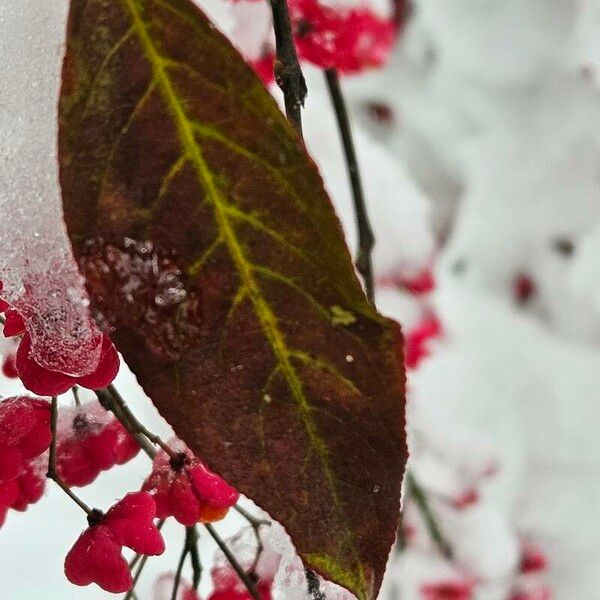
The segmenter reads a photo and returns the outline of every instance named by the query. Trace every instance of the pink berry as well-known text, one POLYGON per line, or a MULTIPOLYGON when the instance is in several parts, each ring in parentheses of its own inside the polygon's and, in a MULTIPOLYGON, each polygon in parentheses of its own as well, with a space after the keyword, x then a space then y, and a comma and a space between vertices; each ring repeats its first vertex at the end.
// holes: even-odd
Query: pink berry
POLYGON ((423 320, 420 324, 409 332, 406 338, 405 358, 407 367, 412 369, 417 368, 423 359, 429 356, 428 342, 433 339, 440 337, 442 333, 441 323, 434 315, 430 315, 423 320))
POLYGON ((181 452, 181 465, 173 465, 169 455, 161 450, 154 460, 152 472, 145 481, 142 489, 152 494, 155 499, 159 518, 171 516, 184 525, 189 526, 197 522, 210 522, 222 519, 229 508, 237 502, 240 494, 220 477, 212 472, 179 440, 173 440, 169 445, 174 449, 181 452))
POLYGON ((21 512, 25 511, 30 504, 33 504, 40 500, 44 492, 46 479, 45 474, 45 470, 39 467, 48 465, 44 462, 39 465, 34 465, 28 464, 26 468, 16 480, 18 487, 18 495, 10 508, 21 512))
POLYGON ((49 448, 51 440, 50 425, 50 407, 48 401, 22 396, 5 399, 0 404, 0 480, 10 479, 18 476, 24 466, 25 462, 39 456, 49 448))
POLYGON ((94 390, 102 389, 110 384, 115 378, 118 372, 120 363, 117 352, 108 335, 104 334, 102 338, 102 343, 100 359, 97 368, 92 374, 77 378, 77 383, 82 387, 94 390))
POLYGON ((368 68, 382 66, 390 55, 396 35, 396 29, 393 20, 379 17, 366 8, 353 8, 346 10, 332 7, 315 0, 290 0, 289 5, 298 52, 301 58, 325 69, 334 68, 343 73, 356 73, 368 68))
POLYGON ((103 520, 103 524, 111 530, 117 543, 128 547, 141 554, 150 555, 158 555, 163 553, 165 548, 164 541, 160 532, 153 523, 156 516, 156 506, 154 500, 150 494, 142 491, 128 494, 110 509, 103 520))
POLYGON ((108 415, 97 402, 92 402, 70 411, 63 411, 59 423, 59 438, 57 448, 57 470, 66 485, 80 487, 91 484, 102 471, 106 471, 119 464, 123 464, 138 454, 140 448, 135 441, 117 420, 108 415))
POLYGON ((525 542, 522 546, 521 554, 520 569, 521 573, 526 574, 538 573, 545 570, 548 565, 547 557, 542 551, 529 542, 525 542))
POLYGON ((94 582, 107 592, 116 593, 124 593, 132 588, 132 579, 128 564, 121 552, 121 545, 115 539, 112 530, 105 525, 101 524, 89 528, 83 532, 69 552, 66 557, 64 567, 67 579, 72 583, 79 586, 86 586, 94 582))
POLYGON ((16 360, 14 354, 8 354, 4 359, 2 365, 2 372, 5 377, 12 379, 18 378, 18 372, 16 368, 16 360))
POLYGON ((119 360, 117 352, 108 335, 104 334, 102 338, 102 344, 100 360, 96 369, 92 374, 80 377, 72 377, 56 371, 52 371, 38 364, 34 359, 31 353, 31 338, 26 332, 22 338, 16 356, 16 365, 19 376, 25 387, 36 394, 51 396, 59 395, 66 392, 76 384, 89 389, 100 389, 110 384, 116 376, 119 368, 119 360))
POLYGON ((5 312, 5 321, 3 331, 5 337, 11 337, 24 334, 25 332, 25 324, 23 319, 19 313, 15 309, 8 308, 5 312))
POLYGON ((437 582, 423 585, 421 589, 421 596, 422 600, 471 600, 473 597, 473 590, 474 586, 473 582, 448 580, 448 581, 437 582))
POLYGON ((19 486, 15 478, 1 483, 0 484, 0 526, 4 525, 8 511, 17 499, 19 495, 19 486))

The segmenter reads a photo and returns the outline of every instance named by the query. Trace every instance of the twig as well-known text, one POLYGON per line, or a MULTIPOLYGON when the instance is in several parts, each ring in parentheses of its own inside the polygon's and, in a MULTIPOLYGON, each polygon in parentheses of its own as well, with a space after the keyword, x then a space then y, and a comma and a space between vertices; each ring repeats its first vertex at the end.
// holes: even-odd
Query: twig
POLYGON ((283 92, 287 118, 297 129, 302 137, 302 124, 301 109, 304 105, 307 89, 306 83, 299 62, 294 41, 288 8, 286 0, 270 0, 276 43, 275 77, 278 85, 283 92))
POLYGON ((190 542, 190 547, 189 552, 193 575, 192 582, 192 586, 194 590, 197 590, 199 586, 202 573, 202 566, 200 560, 197 543, 199 535, 196 527, 188 527, 187 532, 190 542))
POLYGON ((211 524, 205 524, 205 527, 225 556, 248 591, 253 600, 261 600, 261 597, 256 588, 255 584, 240 565, 227 546, 217 533, 211 524))
POLYGON ((184 544, 178 563, 174 579, 173 587, 171 596, 171 600, 177 600, 177 596, 181 580, 183 567, 187 556, 190 550, 188 532, 189 528, 186 528, 186 532, 184 544))
MULTIPOLYGON (((348 173, 350 179, 356 216, 359 242, 359 249, 356 261, 356 266, 364 281, 366 294, 369 301, 374 304, 374 284, 372 260, 372 253, 375 243, 375 239, 368 215, 351 129, 347 108, 341 88, 337 71, 333 69, 326 69, 325 75, 330 95, 335 112, 346 159, 348 173)), ((444 539, 440 529, 430 509, 425 492, 421 488, 412 475, 407 472, 407 484, 412 491, 415 500, 432 538, 444 556, 451 556, 451 547, 444 539)))
POLYGON ((74 385, 71 390, 75 403, 77 407, 81 406, 81 403, 79 393, 79 387, 76 385, 74 385))
POLYGON ((252 528, 257 542, 257 547, 254 560, 247 572, 250 576, 254 575, 261 556, 264 550, 264 546, 260 532, 260 526, 271 526, 271 521, 256 518, 240 506, 235 504, 234 508, 249 524, 252 528))
POLYGON ((108 411, 112 412, 117 419, 136 441, 142 450, 152 459, 155 457, 157 452, 155 447, 145 435, 138 430, 118 404, 113 396, 108 389, 95 391, 101 405, 108 411))
POLYGON ((367 297, 372 304, 374 300, 374 286, 372 260, 372 252, 375 242, 373 231, 368 216, 357 158, 353 140, 347 108, 341 89, 338 73, 335 69, 325 69, 325 75, 331 100, 334 107, 339 131, 344 151, 352 192, 357 223, 359 247, 356 262, 356 268, 363 278, 367 297))
POLYGON ((110 384, 107 389, 114 399, 120 409, 128 420, 135 431, 144 435, 151 442, 159 447, 173 459, 177 459, 180 458, 178 453, 171 449, 169 445, 162 440, 158 435, 154 434, 143 425, 135 416, 131 410, 130 410, 125 401, 113 384, 110 384))
POLYGON ((416 480, 410 470, 406 475, 407 492, 412 496, 424 520, 433 541, 442 555, 449 560, 452 559, 452 549, 450 545, 445 539, 439 527, 433 514, 425 493, 416 480))
POLYGON ((133 580, 132 587, 129 591, 124 598, 124 600, 133 600, 135 597, 135 588, 141 575, 144 568, 149 557, 148 555, 138 555, 135 557, 141 556, 141 559, 139 563, 139 566, 134 576, 133 580))
POLYGON ((325 594, 321 591, 319 578, 317 576, 311 569, 305 567, 305 575, 307 580, 308 586, 308 593, 311 600, 326 600, 325 594))
POLYGON ((94 516, 99 512, 91 508, 82 500, 66 485, 58 474, 56 467, 57 429, 58 411, 58 401, 55 395, 51 402, 51 443, 49 453, 48 471, 46 477, 52 480, 90 517, 94 516))

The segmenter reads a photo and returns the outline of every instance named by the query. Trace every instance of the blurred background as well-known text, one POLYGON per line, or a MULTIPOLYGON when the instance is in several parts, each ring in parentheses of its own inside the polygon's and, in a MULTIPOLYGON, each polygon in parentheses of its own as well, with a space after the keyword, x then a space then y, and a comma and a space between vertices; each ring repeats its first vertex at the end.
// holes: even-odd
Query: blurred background
MULTIPOLYGON (((600 14, 599 0, 421 0, 389 7, 384 0, 360 0, 374 11, 395 11, 401 23, 398 42, 386 66, 341 80, 349 104, 369 212, 378 241, 374 252, 378 308, 401 322, 407 341, 410 469, 429 499, 432 514, 454 553, 450 561, 439 554, 409 494, 405 495, 404 542, 394 550, 381 596, 385 600, 595 600, 600 597, 600 399, 600 14)), ((62 574, 63 556, 84 526, 77 507, 63 501, 62 494, 50 485, 45 499, 23 514, 11 513, 0 534, 0 598, 8 600, 82 600, 108 597, 96 588, 74 588, 62 574)), ((305 64, 309 91, 304 116, 307 147, 319 165, 354 252, 356 248, 355 226, 344 160, 322 71, 305 64)), ((260 59, 271 41, 268 6, 261 2, 198 1, 251 62, 260 59)), ((82 489, 94 505, 106 506, 146 477, 148 464, 141 456, 130 464, 102 475, 92 490, 82 489)), ((183 539, 176 527, 166 530, 168 554, 153 560, 139 588, 139 599, 166 600, 152 585, 156 575, 174 569, 183 539)), ((116 382, 138 415, 168 436, 168 430, 125 369, 116 382)), ((276 597, 288 600, 306 596, 277 577, 276 597)), ((233 516, 217 526, 224 536, 233 534, 242 522, 233 516)), ((215 548, 203 537, 200 544, 206 565, 210 565, 215 548)), ((15 380, 1 379, 0 394, 13 395, 18 388, 15 380)), ((58 27, 54 40, 58 53, 62 35, 58 27)))

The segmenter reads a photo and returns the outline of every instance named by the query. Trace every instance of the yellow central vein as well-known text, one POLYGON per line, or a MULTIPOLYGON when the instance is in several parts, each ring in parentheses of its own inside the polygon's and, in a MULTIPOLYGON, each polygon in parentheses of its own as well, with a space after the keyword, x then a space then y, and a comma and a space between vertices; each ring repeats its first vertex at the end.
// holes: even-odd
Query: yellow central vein
POLYGON ((244 286, 250 298, 264 333, 271 347, 280 370, 287 382, 291 393, 296 402, 312 448, 319 454, 335 503, 339 507, 334 475, 329 464, 327 447, 320 437, 311 413, 311 407, 305 394, 302 383, 291 361, 291 353, 287 346, 284 336, 278 326, 277 319, 271 307, 263 295, 254 275, 252 265, 246 256, 228 216, 227 203, 216 184, 195 137, 193 121, 189 119, 166 70, 167 60, 163 58, 154 45, 142 16, 138 0, 122 0, 130 13, 136 30, 147 59, 151 65, 155 79, 174 118, 185 153, 196 170, 199 181, 207 193, 208 198, 214 209, 215 217, 224 240, 244 286))

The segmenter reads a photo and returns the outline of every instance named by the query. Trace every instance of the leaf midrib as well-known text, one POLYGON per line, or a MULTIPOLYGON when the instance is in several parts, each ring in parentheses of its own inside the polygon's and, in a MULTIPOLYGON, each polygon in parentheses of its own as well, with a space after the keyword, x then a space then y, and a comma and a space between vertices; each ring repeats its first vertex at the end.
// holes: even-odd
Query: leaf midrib
MULTIPOLYGON (((122 0, 129 13, 146 57, 152 68, 154 77, 174 118, 184 151, 193 165, 200 183, 205 189, 213 207, 216 220, 223 238, 243 284, 247 291, 266 338, 270 345, 279 368, 285 379, 296 403, 312 449, 318 453, 338 512, 342 509, 335 484, 335 477, 329 463, 329 454, 326 445, 319 434, 311 413, 311 407, 304 392, 302 382, 291 361, 292 352, 288 347, 283 334, 278 327, 277 319, 253 275, 252 264, 247 258, 227 215, 227 203, 220 192, 194 135, 194 122, 190 120, 179 99, 165 68, 166 62, 154 45, 146 24, 141 15, 142 11, 137 0, 122 0)), ((349 532, 342 520, 342 526, 349 532)))

